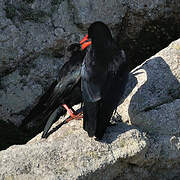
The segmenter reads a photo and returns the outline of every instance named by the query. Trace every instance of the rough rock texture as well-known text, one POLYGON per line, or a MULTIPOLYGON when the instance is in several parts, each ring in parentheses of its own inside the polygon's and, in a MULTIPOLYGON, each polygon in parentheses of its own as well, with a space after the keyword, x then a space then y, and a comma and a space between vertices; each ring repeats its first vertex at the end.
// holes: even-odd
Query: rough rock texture
MULTIPOLYGON (((116 121, 117 125, 108 129, 102 141, 98 142, 93 139, 88 137, 86 133, 82 128, 82 121, 75 120, 61 127, 57 125, 66 117, 62 117, 54 126, 51 131, 48 139, 40 140, 41 133, 25 145, 15 145, 5 150, 0 152, 0 179, 59 179, 63 180, 74 179, 80 179, 109 180, 113 179, 118 180, 123 180, 156 179, 160 180, 179 179, 180 171, 180 138, 179 134, 180 108, 180 39, 179 39, 163 50, 132 71, 122 103, 112 117, 112 121, 116 121)), ((79 108, 79 105, 74 108, 79 108)))
POLYGON ((138 61, 139 57, 144 57, 149 56, 152 52, 157 51, 173 39, 177 37, 180 30, 180 5, 179 0, 154 0, 150 2, 144 1, 135 1, 131 0, 127 1, 121 0, 120 1, 114 0, 110 1, 106 0, 71 0, 67 1, 63 0, 48 0, 44 1, 36 0, 19 0, 18 3, 13 0, 0 0, 0 120, 9 123, 9 120, 18 127, 26 115, 37 102, 41 94, 45 91, 52 81, 57 75, 58 71, 64 62, 62 57, 65 53, 65 48, 69 43, 79 41, 87 30, 87 28, 92 21, 101 20, 108 24, 112 31, 118 42, 125 50, 130 61, 137 65, 134 61, 138 61), (147 44, 150 42, 155 44, 147 44))
POLYGON ((168 47, 146 61, 140 66, 133 70, 130 77, 132 83, 133 79, 135 84, 128 86, 129 92, 134 85, 135 87, 128 97, 125 101, 126 106, 122 105, 118 107, 120 113, 122 113, 128 109, 127 117, 123 117, 123 121, 137 126, 146 131, 150 133, 164 135, 180 135, 180 38, 178 40, 174 42, 168 47))

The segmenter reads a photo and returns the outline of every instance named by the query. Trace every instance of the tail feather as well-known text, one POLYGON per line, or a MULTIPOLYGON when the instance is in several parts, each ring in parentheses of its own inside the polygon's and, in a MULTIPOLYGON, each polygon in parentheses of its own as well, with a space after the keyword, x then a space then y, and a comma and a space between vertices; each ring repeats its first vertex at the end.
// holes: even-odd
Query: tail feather
POLYGON ((83 111, 83 115, 84 119, 83 124, 83 129, 88 132, 89 137, 91 137, 95 135, 96 131, 96 127, 98 119, 97 115, 98 113, 98 102, 84 102, 83 111))
POLYGON ((83 115, 84 119, 83 124, 83 129, 88 132, 88 136, 91 137, 95 136, 96 138, 101 139, 103 136, 107 127, 108 127, 109 123, 109 121, 111 117, 113 111, 110 111, 108 108, 108 106, 104 106, 106 105, 100 100, 101 101, 93 102, 84 102, 83 111, 83 115))
POLYGON ((97 139, 101 139, 103 136, 107 128, 110 124, 110 120, 113 113, 114 108, 108 105, 110 105, 107 101, 106 103, 102 102, 104 103, 101 102, 99 106, 99 110, 98 117, 99 115, 97 123, 96 127, 97 126, 95 135, 97 139))
POLYGON ((51 117, 51 115, 48 119, 47 122, 43 131, 42 138, 47 138, 48 136, 48 132, 52 125, 52 124, 58 120, 60 116, 64 115, 66 112, 66 110, 62 107, 61 106, 59 107, 55 110, 55 117, 51 117))

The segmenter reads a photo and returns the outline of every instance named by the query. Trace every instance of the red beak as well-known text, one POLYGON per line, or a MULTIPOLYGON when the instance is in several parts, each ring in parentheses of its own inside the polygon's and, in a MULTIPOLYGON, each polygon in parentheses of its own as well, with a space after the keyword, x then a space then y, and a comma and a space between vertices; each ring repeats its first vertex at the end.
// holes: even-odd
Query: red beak
POLYGON ((86 43, 82 44, 81 49, 84 50, 87 46, 91 45, 91 41, 87 41, 89 42, 84 42, 86 43))
POLYGON ((80 41, 80 45, 81 44, 88 40, 88 34, 80 41))
POLYGON ((91 45, 91 41, 88 41, 88 35, 86 35, 80 42, 81 46, 82 44, 81 49, 84 50, 87 46, 91 45), (87 41, 87 42, 86 43, 86 41, 87 41))

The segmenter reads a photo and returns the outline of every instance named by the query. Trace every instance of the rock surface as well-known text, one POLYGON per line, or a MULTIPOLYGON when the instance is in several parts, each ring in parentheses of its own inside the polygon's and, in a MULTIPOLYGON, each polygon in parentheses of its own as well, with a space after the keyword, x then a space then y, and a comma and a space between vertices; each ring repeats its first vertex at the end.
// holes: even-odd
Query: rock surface
MULTIPOLYGON (((129 98, 126 99, 126 108, 123 104, 118 107, 120 113, 122 113, 128 109, 127 116, 122 118, 124 122, 128 121, 130 123, 139 127, 145 131, 155 134, 168 135, 179 135, 180 133, 180 76, 180 38, 165 49, 156 54, 146 61, 140 66, 134 69, 132 74, 130 76, 131 79, 130 82, 134 79, 137 84, 133 91, 129 94, 129 98)), ((130 84, 127 88, 131 88, 130 84)))
POLYGON ((59 179, 63 180, 74 179, 91 179, 100 180, 98 179, 108 180, 113 179, 118 180, 122 179, 127 180, 152 179, 165 180, 174 179, 179 179, 180 171, 180 139, 179 135, 180 107, 180 39, 179 39, 149 59, 130 73, 130 78, 122 102, 119 106, 114 114, 112 119, 116 121, 117 125, 108 129, 102 141, 98 142, 91 138, 89 138, 82 128, 82 121, 73 121, 59 128, 58 125, 66 117, 62 117, 54 126, 48 139, 40 140, 40 134, 25 145, 16 145, 12 146, 6 150, 0 152, 0 179, 59 179), (166 113, 171 113, 168 117, 166 113))

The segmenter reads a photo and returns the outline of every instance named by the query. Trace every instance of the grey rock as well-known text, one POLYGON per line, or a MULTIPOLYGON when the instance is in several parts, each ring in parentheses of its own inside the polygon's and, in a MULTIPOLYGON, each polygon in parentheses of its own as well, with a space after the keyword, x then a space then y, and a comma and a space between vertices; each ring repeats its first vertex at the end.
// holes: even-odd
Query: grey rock
POLYGON ((0 105, 1 103, 0 110, 0 119, 2 119, 7 122, 10 121, 16 125, 17 126, 21 125, 22 120, 23 120, 25 115, 30 111, 29 107, 35 102, 42 93, 44 93, 43 84, 47 84, 50 85, 49 79, 51 76, 51 81, 56 77, 59 70, 59 67, 61 67, 63 63, 58 59, 56 58, 52 58, 50 59, 45 56, 39 56, 33 63, 29 63, 26 67, 25 65, 21 66, 12 73, 8 75, 1 78, 1 85, 2 89, 0 89, 0 105))
POLYGON ((137 159, 142 157, 142 155, 146 150, 149 145, 147 137, 136 129, 132 129, 126 132, 127 127, 121 124, 113 130, 115 135, 112 134, 106 139, 114 141, 110 144, 103 142, 98 142, 88 137, 86 133, 82 129, 81 122, 72 121, 67 125, 63 126, 59 132, 53 135, 56 140, 42 140, 38 142, 33 142, 33 140, 26 145, 17 146, 13 146, 6 150, 0 152, 0 178, 4 177, 5 178, 11 177, 15 179, 21 178, 28 179, 40 178, 55 179, 105 179, 111 179, 117 176, 117 174, 127 168, 127 163, 132 160, 135 163, 137 159), (124 165, 117 165, 118 161, 125 161, 124 165), (9 163, 10 157, 12 162, 9 163), (18 155, 15 151, 19 151, 18 155))
MULTIPOLYGON (((125 179, 123 180, 156 179, 161 180, 178 179, 180 172, 179 168, 180 162, 180 143, 179 128, 178 124, 179 120, 179 71, 179 61, 180 39, 179 39, 166 48, 155 55, 129 74, 130 78, 125 93, 117 110, 113 115, 112 121, 116 121, 117 125, 108 128, 102 140, 98 142, 93 138, 89 138, 87 134, 82 128, 82 120, 73 120, 59 128, 58 126, 68 115, 59 119, 53 126, 47 139, 41 139, 41 133, 35 137, 25 145, 16 145, 12 146, 6 150, 0 152, 0 179, 59 179, 66 180, 71 179, 118 180, 125 179), (171 90, 171 95, 165 92, 171 90), (167 112, 171 114, 167 117, 167 112), (160 76, 162 81, 159 81, 160 76), (147 84, 148 80, 151 83, 147 84)), ((73 107, 79 109, 80 105, 73 107)))
POLYGON ((106 1, 99 0, 101 1, 89 0, 81 0, 75 1, 77 0, 72 0, 72 5, 74 12, 74 20, 75 24, 80 25, 87 25, 95 21, 101 20, 107 24, 118 24, 121 19, 125 16, 125 12, 127 11, 127 3, 124 1, 118 1, 114 0, 112 1, 104 0, 106 1))
POLYGON ((150 133, 154 133, 168 135, 178 135, 180 132, 180 118, 179 114, 180 110, 180 54, 180 38, 168 47, 164 49, 146 61, 141 65, 134 69, 130 76, 130 84, 126 86, 132 91, 128 96, 125 103, 126 107, 124 107, 124 103, 118 107, 119 110, 123 115, 122 119, 132 124, 137 126, 146 131, 150 133), (134 80, 134 84, 132 84, 133 78, 134 80), (123 110, 126 109, 126 111, 123 110))

